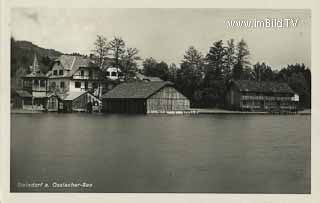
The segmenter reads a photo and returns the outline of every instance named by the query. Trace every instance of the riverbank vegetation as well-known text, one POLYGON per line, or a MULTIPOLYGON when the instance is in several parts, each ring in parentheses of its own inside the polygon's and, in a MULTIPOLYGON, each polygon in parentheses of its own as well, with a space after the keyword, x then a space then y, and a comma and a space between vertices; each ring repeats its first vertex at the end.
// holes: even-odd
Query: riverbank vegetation
MULTIPOLYGON (((120 37, 115 37, 109 41, 105 36, 98 35, 93 45, 93 49, 90 55, 102 69, 102 73, 110 66, 119 68, 123 74, 125 81, 130 80, 139 72, 147 76, 158 77, 164 80, 171 81, 176 84, 177 89, 189 98, 193 107, 223 108, 225 104, 225 94, 230 80, 249 80, 279 82, 286 82, 300 97, 300 108, 311 108, 311 74, 310 69, 303 64, 290 64, 280 69, 276 69, 272 67, 266 62, 254 62, 250 61, 250 51, 246 41, 242 39, 238 42, 232 39, 226 41, 220 40, 214 42, 208 46, 208 52, 203 54, 192 45, 187 49, 180 64, 169 64, 164 61, 158 61, 152 57, 142 59, 137 48, 128 47, 125 41, 120 37)), ((36 53, 40 59, 39 62, 43 72, 45 73, 49 70, 53 60, 63 54, 53 49, 43 49, 29 42, 23 41, 17 41, 11 38, 11 79, 13 88, 17 88, 21 76, 29 72, 29 66, 32 64, 33 54, 36 53)), ((72 55, 82 55, 78 53, 72 53, 72 55)))

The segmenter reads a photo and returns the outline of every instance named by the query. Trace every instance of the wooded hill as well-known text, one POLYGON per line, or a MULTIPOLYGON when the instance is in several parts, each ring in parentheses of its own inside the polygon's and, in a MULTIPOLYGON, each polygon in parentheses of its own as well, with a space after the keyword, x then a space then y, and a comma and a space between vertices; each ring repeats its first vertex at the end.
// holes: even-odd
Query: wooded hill
POLYGON ((22 71, 28 72, 29 70, 30 65, 32 65, 34 57, 34 54, 36 54, 38 59, 38 61, 42 71, 45 73, 48 71, 53 60, 63 54, 63 53, 60 52, 53 49, 46 49, 38 46, 28 41, 17 41, 13 38, 11 38, 11 77, 15 77, 17 73, 17 71, 20 72, 24 72, 22 71))

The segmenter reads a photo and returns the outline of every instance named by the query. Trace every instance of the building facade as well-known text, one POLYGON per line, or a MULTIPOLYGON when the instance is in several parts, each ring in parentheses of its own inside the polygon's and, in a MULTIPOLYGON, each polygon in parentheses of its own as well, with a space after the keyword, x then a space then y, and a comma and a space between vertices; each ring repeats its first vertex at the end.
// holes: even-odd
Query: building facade
POLYGON ((91 59, 80 56, 63 55, 54 61, 52 69, 47 74, 48 78, 49 88, 51 92, 65 93, 66 92, 83 92, 88 91, 98 97, 101 96, 102 83, 102 79, 100 76, 100 68, 94 64, 94 63, 91 59))
POLYGON ((26 110, 52 111, 67 112, 77 111, 100 110, 102 103, 98 97, 102 95, 102 81, 99 67, 95 66, 93 62, 89 59, 81 56, 77 56, 63 55, 55 60, 51 70, 45 75, 40 70, 36 55, 35 56, 34 61, 31 67, 31 73, 22 77, 23 81, 23 89, 12 93, 13 108, 22 108, 26 110))
POLYGON ((121 70, 118 68, 112 67, 108 67, 106 70, 106 77, 111 80, 119 80, 123 79, 123 75, 121 70))
POLYGON ((26 75, 22 77, 23 83, 23 91, 25 91, 32 95, 31 102, 31 103, 26 101, 29 99, 25 99, 23 108, 25 109, 40 110, 44 110, 46 107, 47 96, 48 90, 48 82, 47 84, 48 77, 44 74, 40 70, 37 58, 36 54, 34 57, 33 65, 29 67, 31 68, 31 73, 26 75), (26 105, 28 103, 30 106, 26 105))
POLYGON ((231 109, 243 110, 248 111, 296 111, 299 100, 299 96, 293 92, 293 91, 286 83, 264 82, 241 80, 236 81, 232 80, 228 87, 226 98, 228 106, 231 109))
POLYGON ((120 84, 110 91, 102 96, 103 107, 103 111, 107 113, 143 113, 141 114, 150 113, 160 113, 181 112, 185 112, 190 110, 190 101, 183 94, 176 90, 171 82, 129 82, 120 84))

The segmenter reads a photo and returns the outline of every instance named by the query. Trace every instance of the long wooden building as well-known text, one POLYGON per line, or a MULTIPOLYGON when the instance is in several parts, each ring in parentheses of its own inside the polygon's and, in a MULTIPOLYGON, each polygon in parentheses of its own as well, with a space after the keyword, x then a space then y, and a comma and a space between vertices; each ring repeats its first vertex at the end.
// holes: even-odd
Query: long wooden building
POLYGON ((129 82, 120 84, 102 96, 103 106, 103 111, 107 113, 159 113, 186 112, 190 110, 190 103, 189 99, 185 97, 182 93, 175 89, 173 83, 169 82, 129 82))
POLYGON ((234 109, 249 111, 296 111, 299 100, 299 96, 285 83, 268 82, 264 82, 243 80, 234 81, 234 80, 229 84, 226 97, 229 108, 234 109))

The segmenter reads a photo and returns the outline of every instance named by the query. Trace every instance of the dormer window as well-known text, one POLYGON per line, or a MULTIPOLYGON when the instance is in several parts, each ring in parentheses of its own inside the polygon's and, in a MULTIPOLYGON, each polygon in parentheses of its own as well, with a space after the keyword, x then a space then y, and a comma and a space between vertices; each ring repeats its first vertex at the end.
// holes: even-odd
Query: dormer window
POLYGON ((53 76, 54 74, 56 76, 57 74, 57 70, 54 70, 53 72, 53 76))
POLYGON ((84 76, 84 70, 81 70, 81 76, 84 76))
POLYGON ((63 75, 63 70, 59 70, 59 75, 63 75))

